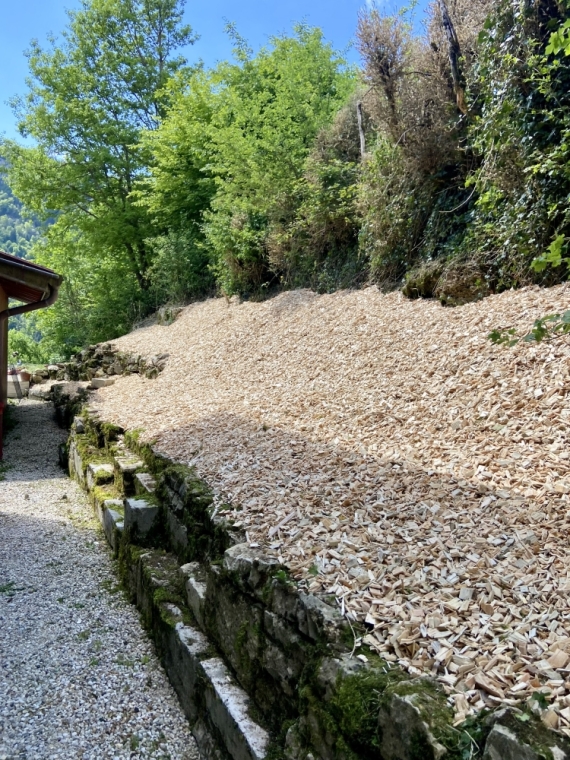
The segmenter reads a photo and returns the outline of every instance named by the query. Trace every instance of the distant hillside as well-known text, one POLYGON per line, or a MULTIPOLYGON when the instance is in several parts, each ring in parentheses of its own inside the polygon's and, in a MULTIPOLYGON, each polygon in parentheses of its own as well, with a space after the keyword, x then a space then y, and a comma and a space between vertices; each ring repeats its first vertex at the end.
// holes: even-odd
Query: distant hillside
POLYGON ((39 236, 42 230, 42 224, 37 220, 24 213, 21 202, 15 197, 5 180, 0 175, 0 250, 23 258, 27 258, 33 243, 39 236))

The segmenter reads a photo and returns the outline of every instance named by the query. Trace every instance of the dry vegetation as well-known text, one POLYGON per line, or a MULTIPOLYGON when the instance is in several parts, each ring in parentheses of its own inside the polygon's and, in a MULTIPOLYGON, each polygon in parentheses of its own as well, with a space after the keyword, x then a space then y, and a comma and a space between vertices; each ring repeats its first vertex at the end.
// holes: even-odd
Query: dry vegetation
POLYGON ((141 429, 170 457, 193 465, 215 490, 219 504, 230 504, 230 517, 245 528, 249 542, 278 557, 316 593, 335 594, 341 609, 370 629, 364 643, 416 674, 434 672, 451 695, 458 717, 499 702, 515 705, 539 688, 551 695, 557 710, 547 713, 547 720, 570 733, 570 553, 570 467, 567 432, 570 415, 570 346, 567 341, 506 348, 493 346, 485 337, 493 327, 516 325, 525 328, 545 312, 568 308, 570 293, 566 285, 546 290, 535 288, 508 292, 451 310, 435 302, 407 301, 400 294, 382 295, 375 288, 318 296, 309 291, 290 292, 261 304, 212 300, 187 307, 173 326, 142 328, 116 342, 119 348, 145 354, 170 353, 166 369, 155 382, 132 375, 99 392, 94 405, 106 420, 141 429))

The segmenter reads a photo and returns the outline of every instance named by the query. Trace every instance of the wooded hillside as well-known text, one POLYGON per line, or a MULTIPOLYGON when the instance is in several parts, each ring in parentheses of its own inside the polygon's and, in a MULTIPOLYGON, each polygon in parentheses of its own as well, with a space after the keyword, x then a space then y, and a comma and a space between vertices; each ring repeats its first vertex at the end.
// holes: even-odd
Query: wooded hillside
POLYGON ((254 53, 232 25, 227 30, 234 41, 234 58, 211 68, 188 65, 178 52, 194 38, 182 21, 183 0, 90 0, 71 14, 61 42, 45 48, 34 42, 29 52, 30 90, 13 104, 21 132, 34 140, 34 148, 4 140, 1 150, 10 168, 6 176, 17 197, 43 220, 57 216, 57 221, 33 247, 33 257, 67 276, 56 308, 39 316, 45 344, 53 354, 68 355, 86 343, 113 338, 165 302, 188 302, 215 293, 260 299, 281 289, 307 287, 323 292, 375 283, 386 289, 401 287, 408 297, 434 297, 451 306, 530 283, 551 284, 566 279, 570 236, 568 151, 570 129, 569 0, 433 0, 423 36, 416 35, 409 12, 385 16, 376 8, 363 11, 355 24, 362 67, 349 66, 316 29, 299 24, 292 35, 273 38, 267 48, 254 53))

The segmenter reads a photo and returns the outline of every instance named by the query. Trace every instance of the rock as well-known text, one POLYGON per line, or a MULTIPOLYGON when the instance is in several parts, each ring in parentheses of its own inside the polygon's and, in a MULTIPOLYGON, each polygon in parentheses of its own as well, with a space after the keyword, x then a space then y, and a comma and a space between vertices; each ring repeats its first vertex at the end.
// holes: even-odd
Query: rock
POLYGON ((95 486, 108 484, 113 482, 114 478, 114 467, 110 464, 96 464, 90 463, 87 468, 86 478, 87 486, 89 490, 93 489, 95 486))
POLYGON ((340 643, 343 638, 350 634, 350 627, 339 611, 332 607, 313 595, 299 594, 300 608, 298 614, 298 620, 299 630, 314 641, 325 638, 330 643, 340 643))
POLYGON ((140 472, 134 475, 135 494, 144 496, 153 493, 156 489, 156 481, 150 473, 140 472))
POLYGON ((79 417, 75 417, 73 424, 73 426, 75 430, 75 432, 80 434, 85 433, 85 428, 84 421, 79 417))
POLYGON ((35 385, 29 388, 28 394, 29 398, 33 399, 50 400, 52 392, 50 386, 35 385))
POLYGON ((484 724, 492 727, 488 735, 482 760, 541 760, 545 757, 550 757, 554 760, 570 760, 570 744, 566 738, 546 728, 539 718, 525 714, 514 708, 504 708, 488 716, 484 724))
POLYGON ((199 563, 194 562, 186 564, 180 568, 180 572, 186 580, 186 588, 188 604, 198 624, 202 630, 205 630, 204 615, 203 615, 206 598, 207 582, 206 576, 199 563))
POLYGON ((236 545, 226 550, 223 561, 225 570, 236 575, 239 583, 243 586, 253 590, 265 584, 282 566, 276 559, 266 557, 260 553, 259 549, 251 548, 248 543, 236 545))
MULTIPOLYGON (((115 377, 105 377, 95 376, 91 381, 91 389, 98 389, 110 386, 115 383, 115 377)), ((97 371, 100 372, 100 370, 97 371)), ((94 374, 97 375, 97 373, 94 374)))
POLYGON ((484 760, 539 760, 539 756, 527 745, 522 745, 517 736, 506 727, 501 725, 495 725, 490 733, 485 746, 484 760))
POLYGON ((146 538, 152 531, 158 518, 159 512, 159 507, 151 504, 142 499, 127 498, 124 502, 125 510, 124 527, 133 533, 139 538, 146 538))
POLYGON ((419 700, 417 694, 399 694, 394 692, 382 703, 379 715, 379 727, 381 735, 380 752, 383 760, 410 760, 417 757, 423 760, 439 760, 447 754, 446 749, 436 741, 426 720, 424 711, 419 708, 418 704, 419 700))
POLYGON ((95 373, 95 378, 105 378, 106 376, 106 374, 104 370, 102 369, 97 369, 95 373))
POLYGON ((116 554, 119 547, 119 536, 124 527, 124 515, 117 510, 122 506, 120 500, 106 500, 102 506, 102 522, 104 530, 108 543, 116 554))
POLYGON ((329 702, 333 698, 336 693, 339 680, 358 675, 367 669, 365 664, 348 654, 344 654, 336 658, 328 657, 324 658, 317 673, 316 680, 316 685, 320 695, 325 702, 329 702))
POLYGON ((263 760, 266 756, 269 743, 269 734, 249 717, 250 700, 246 693, 237 685, 221 659, 214 658, 201 663, 206 682, 206 686, 204 696, 209 716, 219 733, 231 757, 235 760, 263 760))

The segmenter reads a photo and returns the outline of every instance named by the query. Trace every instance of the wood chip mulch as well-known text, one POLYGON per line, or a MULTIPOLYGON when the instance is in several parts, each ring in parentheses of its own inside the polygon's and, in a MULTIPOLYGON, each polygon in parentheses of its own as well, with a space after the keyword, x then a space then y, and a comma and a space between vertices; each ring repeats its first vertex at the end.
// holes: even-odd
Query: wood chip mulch
POLYGON ((512 291, 452 310, 432 301, 407 301, 399 294, 382 295, 376 288, 320 296, 297 290, 259 304, 214 299, 187 307, 173 325, 141 328, 115 342, 120 349, 147 355, 170 353, 165 371, 154 381, 131 375, 98 392, 93 405, 103 418, 129 428, 141 428, 171 458, 194 465, 215 490, 220 507, 247 531, 248 540, 283 561, 297 579, 304 579, 312 592, 334 594, 342 611, 368 628, 363 644, 408 670, 414 676, 430 672, 445 686, 459 721, 484 707, 519 704, 540 689, 551 705, 543 716, 548 724, 570 735, 570 454, 568 443, 570 376, 570 338, 537 345, 522 343, 512 349, 492 345, 486 336, 493 328, 516 326, 526 331, 537 317, 570 308, 570 287, 512 291))

